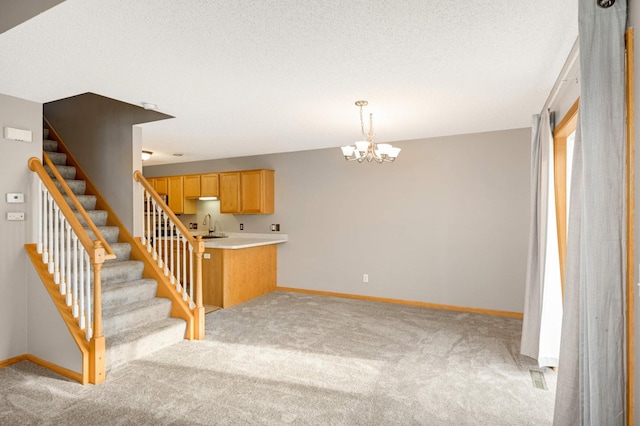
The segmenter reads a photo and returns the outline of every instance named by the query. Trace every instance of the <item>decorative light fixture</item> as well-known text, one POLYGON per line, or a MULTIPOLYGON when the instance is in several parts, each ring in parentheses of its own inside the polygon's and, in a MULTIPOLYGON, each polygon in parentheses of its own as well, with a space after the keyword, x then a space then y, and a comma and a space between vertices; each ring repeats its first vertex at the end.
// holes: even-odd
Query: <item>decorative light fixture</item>
POLYGON ((369 132, 365 134, 363 118, 363 107, 368 105, 368 101, 364 100, 355 101, 355 105, 360 108, 360 113, 361 131, 363 136, 366 140, 355 142, 355 146, 352 145, 341 147, 344 156, 347 161, 352 161, 357 160, 360 164, 364 161, 370 162, 374 160, 379 163, 388 162, 393 162, 397 157, 401 149, 388 144, 377 144, 373 142, 373 124, 372 113, 370 113, 369 132))
POLYGON ((144 151, 143 149, 142 154, 142 161, 144 161, 149 160, 151 156, 153 153, 150 151, 144 151))

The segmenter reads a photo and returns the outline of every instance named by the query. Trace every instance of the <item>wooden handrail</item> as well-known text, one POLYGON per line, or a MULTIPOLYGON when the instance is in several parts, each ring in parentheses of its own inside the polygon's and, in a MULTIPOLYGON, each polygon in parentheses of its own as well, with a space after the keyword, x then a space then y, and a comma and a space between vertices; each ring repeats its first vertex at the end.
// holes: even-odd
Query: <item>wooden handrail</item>
MULTIPOLYGON (((76 209, 80 214, 87 224, 87 225, 101 243, 106 253, 105 255, 105 259, 115 259, 116 256, 112 249, 100 231, 88 215, 86 211, 77 198, 57 169, 47 154, 43 152, 43 157, 46 163, 50 168, 56 179, 61 185, 66 194, 71 200, 76 209)), ((58 203, 59 207, 62 204, 58 203)))
MULTIPOLYGON (((161 199, 157 193, 138 169, 134 173, 134 180, 140 183, 151 196, 156 203, 161 206, 162 210, 166 213, 181 233, 194 248, 194 253, 197 253, 198 243, 197 245, 196 240, 163 200, 161 199)), ((200 252, 204 251, 204 247, 203 245, 200 252)))
POLYGON ((60 210, 67 220, 83 247, 90 255, 92 262, 95 261, 95 254, 94 245, 78 219, 68 205, 50 177, 39 159, 35 157, 31 157, 28 161, 29 168, 38 175, 41 180, 58 206, 60 210))

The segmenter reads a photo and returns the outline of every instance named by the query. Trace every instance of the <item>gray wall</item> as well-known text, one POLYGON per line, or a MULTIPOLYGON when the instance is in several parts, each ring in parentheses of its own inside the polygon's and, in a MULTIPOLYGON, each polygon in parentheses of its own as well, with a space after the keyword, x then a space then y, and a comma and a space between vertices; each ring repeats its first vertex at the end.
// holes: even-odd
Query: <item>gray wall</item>
POLYGON ((32 198, 33 176, 27 165, 28 159, 33 156, 40 157, 42 149, 42 104, 0 94, 0 147, 3 156, 2 165, 2 179, 0 179, 0 234, 6 243, 0 245, 0 316, 0 361, 27 353, 27 269, 29 260, 24 249, 24 244, 34 242, 32 230, 34 222, 33 217, 35 202, 32 198), (33 131, 33 143, 26 143, 3 139, 5 126, 33 131), (25 204, 6 204, 6 194, 10 192, 19 192, 25 194, 25 204), (7 211, 22 211, 26 213, 26 220, 22 222, 6 221, 7 211))
POLYGON ((134 217, 133 200, 134 195, 132 175, 135 166, 140 163, 134 161, 134 157, 140 158, 140 152, 133 153, 133 125, 172 117, 153 111, 146 111, 140 107, 90 93, 76 96, 44 104, 44 114, 61 137, 73 155, 128 230, 132 233, 134 217))
MULTIPOLYGON (((282 286, 507 311, 522 312, 523 307, 529 216, 530 129, 510 130, 394 143, 403 149, 395 163, 382 165, 346 163, 338 148, 250 157, 146 167, 143 172, 147 177, 257 168, 273 168, 276 172, 276 214, 263 216, 241 215, 220 215, 213 204, 210 211, 226 232, 238 232, 238 223, 244 223, 246 232, 269 232, 270 223, 281 223, 281 232, 289 234, 289 242, 278 246, 278 285, 282 286), (369 273, 369 282, 364 284, 361 276, 369 273)), ((200 216, 187 216, 184 221, 199 220, 206 209, 200 208, 200 216)))

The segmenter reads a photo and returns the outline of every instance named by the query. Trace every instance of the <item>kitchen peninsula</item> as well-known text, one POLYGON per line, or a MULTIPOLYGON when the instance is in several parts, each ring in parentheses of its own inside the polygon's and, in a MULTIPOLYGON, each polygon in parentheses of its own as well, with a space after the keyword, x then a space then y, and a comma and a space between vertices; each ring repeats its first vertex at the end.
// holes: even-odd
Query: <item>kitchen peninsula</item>
POLYGON ((287 242, 287 234, 246 234, 230 234, 225 238, 205 239, 205 250, 203 258, 203 301, 205 306, 215 306, 227 308, 265 294, 275 290, 277 283, 277 244, 287 242))

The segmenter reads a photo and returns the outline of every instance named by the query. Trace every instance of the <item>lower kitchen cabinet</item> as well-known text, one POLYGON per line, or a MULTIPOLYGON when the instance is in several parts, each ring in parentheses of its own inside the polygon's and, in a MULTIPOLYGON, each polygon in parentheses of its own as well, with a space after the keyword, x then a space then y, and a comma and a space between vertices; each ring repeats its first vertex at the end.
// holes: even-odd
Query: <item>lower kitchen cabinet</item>
POLYGON ((205 248, 205 254, 210 254, 209 259, 203 258, 203 305, 228 308, 276 290, 277 278, 277 244, 260 246, 238 249, 219 249, 205 248))

